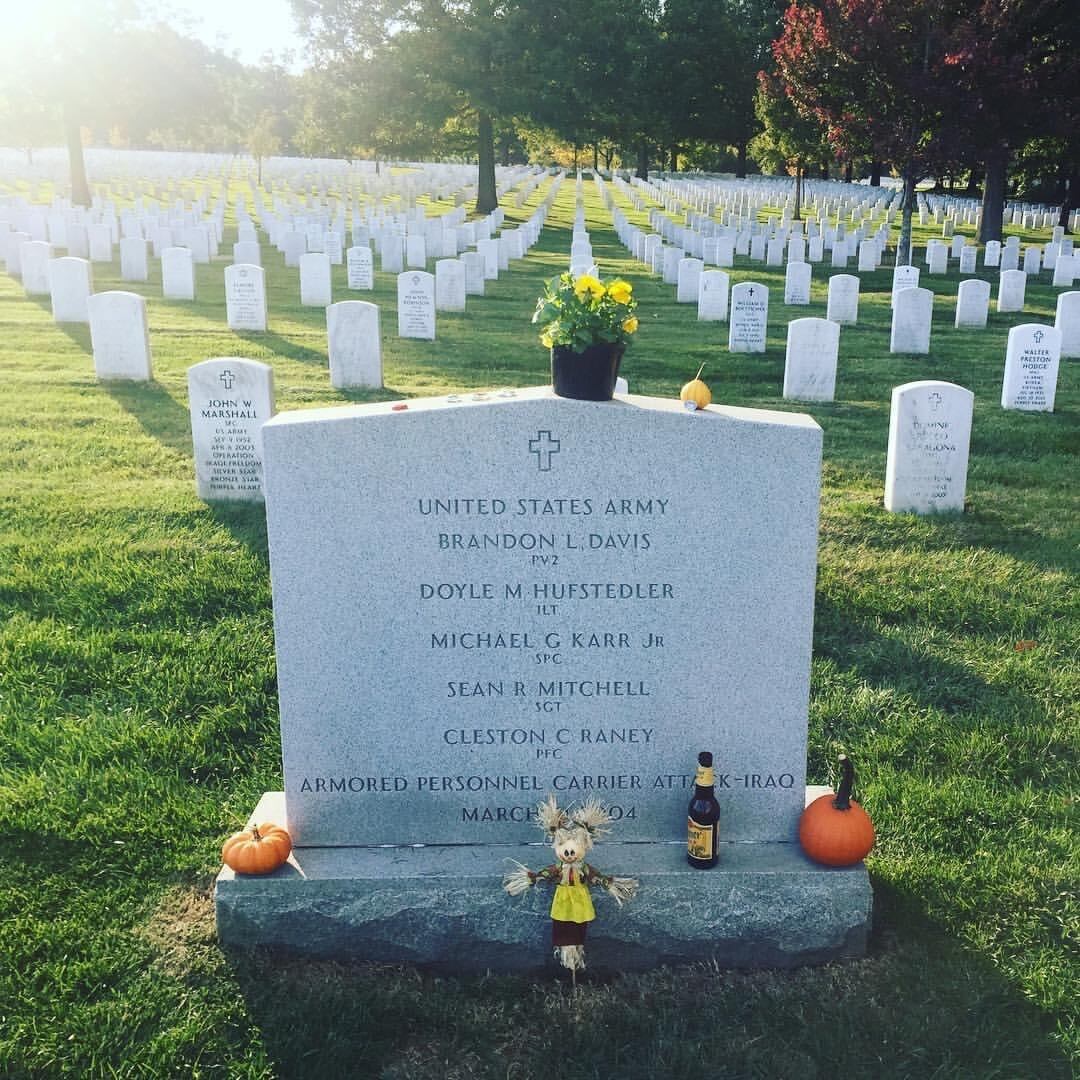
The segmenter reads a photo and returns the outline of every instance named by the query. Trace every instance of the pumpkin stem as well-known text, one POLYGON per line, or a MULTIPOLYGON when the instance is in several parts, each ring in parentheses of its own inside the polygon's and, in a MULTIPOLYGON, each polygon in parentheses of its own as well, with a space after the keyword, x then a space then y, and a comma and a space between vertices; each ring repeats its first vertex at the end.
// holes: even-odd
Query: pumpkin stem
POLYGON ((702 364, 699 368, 698 372, 695 377, 695 381, 696 380, 700 379, 702 373, 705 365, 707 361, 702 363, 702 364))
POLYGON ((257 824, 253 824, 251 827, 252 838, 254 841, 258 841, 262 839, 262 838, 258 830, 257 824))
POLYGON ((834 808, 838 810, 850 810, 850 798, 854 780, 854 770, 851 762, 847 755, 840 755, 839 762, 842 772, 842 779, 836 796, 833 801, 834 808))

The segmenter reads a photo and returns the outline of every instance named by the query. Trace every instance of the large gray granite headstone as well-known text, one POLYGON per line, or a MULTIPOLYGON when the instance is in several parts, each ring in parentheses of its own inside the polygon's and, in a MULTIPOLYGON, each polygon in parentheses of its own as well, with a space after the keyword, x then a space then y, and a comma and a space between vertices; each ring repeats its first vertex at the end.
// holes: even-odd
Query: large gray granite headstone
POLYGON ((287 412, 262 427, 288 827, 299 845, 535 842, 534 806, 550 791, 569 803, 595 794, 612 807, 621 840, 681 840, 697 751, 715 753, 725 840, 791 841, 803 801, 821 434, 809 416, 715 407, 689 415, 677 401, 628 396, 605 404, 555 398, 547 387, 504 394, 287 412), (671 483, 678 462, 693 470, 694 484, 671 483), (697 469, 701 461, 724 462, 723 469, 697 469))

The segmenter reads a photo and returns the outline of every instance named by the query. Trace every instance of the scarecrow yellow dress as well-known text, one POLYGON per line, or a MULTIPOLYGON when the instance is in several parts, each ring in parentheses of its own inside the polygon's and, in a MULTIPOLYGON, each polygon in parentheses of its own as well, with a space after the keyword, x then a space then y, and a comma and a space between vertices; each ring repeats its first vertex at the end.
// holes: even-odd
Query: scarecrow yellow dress
POLYGON ((556 886, 550 911, 552 922, 552 943, 555 947, 584 944, 588 923, 594 920, 596 915, 590 892, 590 886, 598 885, 604 889, 610 886, 612 878, 601 873, 585 862, 574 864, 554 864, 536 872, 529 872, 530 882, 543 881, 556 886))

